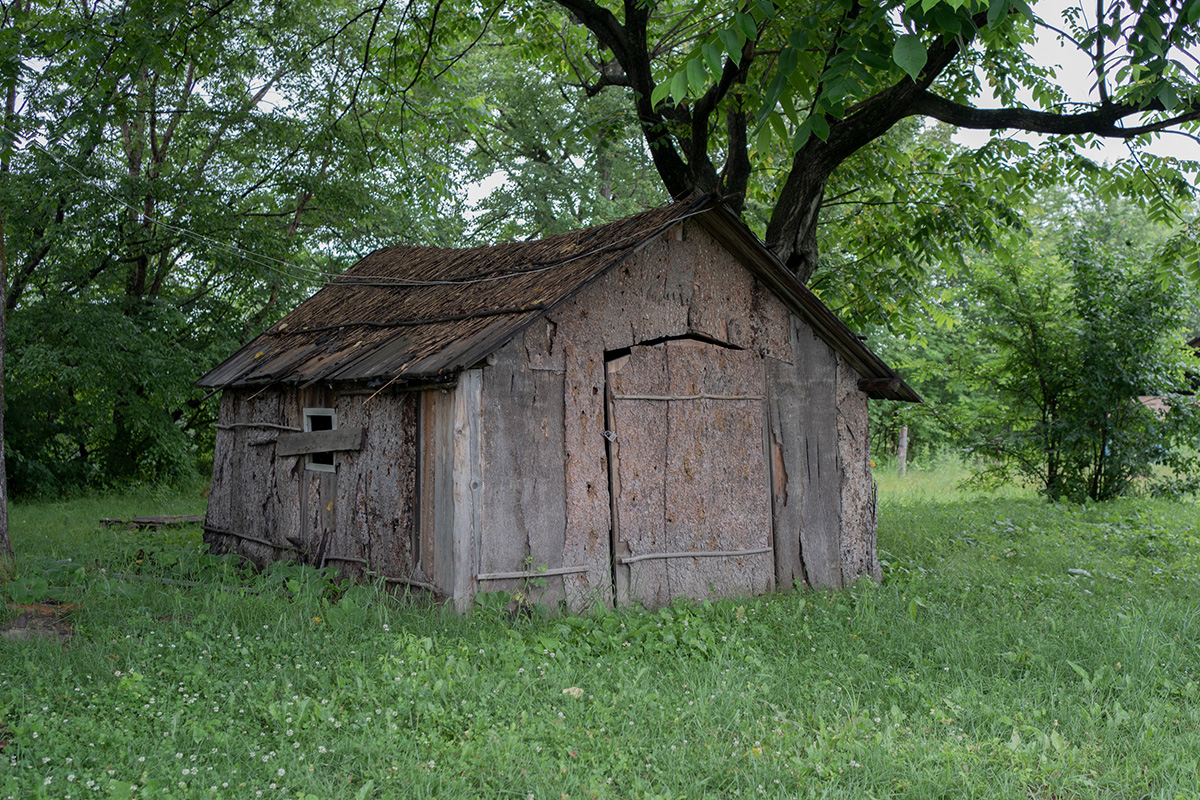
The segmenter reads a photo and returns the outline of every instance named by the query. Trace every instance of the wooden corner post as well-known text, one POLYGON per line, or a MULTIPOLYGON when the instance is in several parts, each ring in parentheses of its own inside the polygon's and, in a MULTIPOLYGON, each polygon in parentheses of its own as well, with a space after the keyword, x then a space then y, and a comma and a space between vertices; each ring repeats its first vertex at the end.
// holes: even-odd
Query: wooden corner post
POLYGON ((454 572, 453 595, 456 610, 460 613, 467 613, 471 608, 476 590, 475 576, 478 572, 479 538, 481 528, 482 470, 482 437, 481 420, 482 398, 482 369, 471 369, 463 373, 453 394, 452 406, 453 426, 453 551, 454 572))

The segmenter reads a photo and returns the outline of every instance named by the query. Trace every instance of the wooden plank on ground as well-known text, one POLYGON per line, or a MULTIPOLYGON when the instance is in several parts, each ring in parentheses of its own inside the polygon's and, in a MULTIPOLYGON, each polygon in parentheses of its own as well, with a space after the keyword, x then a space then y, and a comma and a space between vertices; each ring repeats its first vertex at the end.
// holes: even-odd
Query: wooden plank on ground
POLYGON ((122 526, 134 529, 156 529, 161 527, 168 526, 202 523, 206 518, 202 515, 152 515, 143 516, 116 518, 104 518, 100 522, 107 526, 122 526))

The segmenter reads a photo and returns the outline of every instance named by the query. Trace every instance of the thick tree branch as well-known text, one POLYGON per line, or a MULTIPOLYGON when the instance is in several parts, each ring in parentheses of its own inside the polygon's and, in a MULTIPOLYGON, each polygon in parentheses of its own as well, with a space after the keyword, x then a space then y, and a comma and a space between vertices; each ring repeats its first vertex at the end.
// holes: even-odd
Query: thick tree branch
POLYGON ((1161 103, 1156 102, 1143 106, 1127 103, 1109 103, 1092 111, 1073 114, 1063 114, 1020 108, 978 109, 944 99, 928 91, 924 91, 915 98, 910 109, 910 115, 924 115, 961 128, 992 130, 1001 129, 1017 129, 1037 133, 1064 135, 1092 134, 1106 137, 1128 139, 1200 119, 1200 103, 1195 104, 1187 110, 1172 117, 1137 126, 1123 127, 1118 124, 1121 120, 1138 114, 1163 110, 1161 103))
MULTIPOLYGON (((914 113, 910 108, 973 39, 973 34, 965 33, 959 37, 944 38, 929 46, 927 62, 917 81, 907 77, 850 109, 842 119, 830 121, 829 136, 823 141, 815 135, 794 155, 791 171, 783 186, 766 230, 766 244, 780 256, 801 281, 806 282, 817 267, 817 249, 816 230, 825 185, 833 170, 857 151, 883 135, 901 119, 914 113)), ((973 31, 986 24, 986 12, 972 17, 973 31)), ((831 52, 840 49, 841 45, 836 39, 830 46, 831 52)))
POLYGON ((683 197, 695 188, 692 171, 677 150, 668 130, 666 119, 655 109, 650 100, 654 87, 647 37, 647 23, 652 9, 650 5, 633 0, 626 0, 624 5, 625 21, 623 26, 612 13, 591 0, 557 0, 558 4, 567 10, 596 37, 600 44, 611 51, 623 69, 629 86, 634 92, 640 127, 649 146, 655 166, 669 193, 675 197, 683 197))

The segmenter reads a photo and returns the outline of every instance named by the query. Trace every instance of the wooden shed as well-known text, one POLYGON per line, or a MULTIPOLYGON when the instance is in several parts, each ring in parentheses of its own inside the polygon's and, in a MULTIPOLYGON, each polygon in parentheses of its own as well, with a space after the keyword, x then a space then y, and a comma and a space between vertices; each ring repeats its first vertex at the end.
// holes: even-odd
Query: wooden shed
POLYGON ((368 255, 197 383, 223 390, 205 538, 213 550, 237 552, 259 563, 286 557, 339 567, 350 575, 433 591, 467 610, 480 590, 526 590, 539 602, 581 609, 600 603, 660 605, 674 598, 756 594, 795 586, 838 587, 864 576, 879 577, 867 418, 867 398, 920 399, 901 379, 786 269, 716 196, 703 196, 598 227, 537 241, 467 249, 392 247, 368 255))

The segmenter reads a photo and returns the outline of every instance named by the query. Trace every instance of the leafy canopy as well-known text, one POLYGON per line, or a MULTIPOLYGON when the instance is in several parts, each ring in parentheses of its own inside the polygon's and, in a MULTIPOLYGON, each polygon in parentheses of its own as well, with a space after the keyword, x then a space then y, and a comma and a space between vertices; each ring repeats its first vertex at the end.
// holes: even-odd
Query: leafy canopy
POLYGON ((518 7, 506 32, 523 38, 516 51, 559 69, 589 95, 621 89, 637 111, 640 128, 666 190, 673 195, 718 189, 731 195, 735 204, 754 199, 764 214, 766 243, 806 281, 820 268, 817 226, 830 183, 840 169, 862 152, 882 161, 895 152, 887 134, 908 118, 925 117, 958 127, 997 131, 1025 130, 1051 135, 1042 145, 1028 146, 996 139, 978 190, 998 198, 1049 177, 1090 174, 1102 182, 1102 191, 1150 200, 1153 213, 1165 220, 1191 192, 1196 165, 1155 158, 1144 151, 1145 141, 1163 129, 1196 132, 1200 111, 1196 55, 1200 4, 1194 0, 1105 0, 1092 13, 1070 12, 1064 21, 1045 19, 1024 0, 917 0, 865 3, 852 0, 714 2, 600 3, 589 0, 556 0, 565 15, 551 13, 543 3, 518 7), (1070 97, 1055 66, 1038 62, 1028 48, 1039 31, 1051 31, 1083 57, 1097 90, 1089 99, 1070 97), (1138 157, 1110 171, 1075 152, 1097 136, 1128 141, 1138 157))

